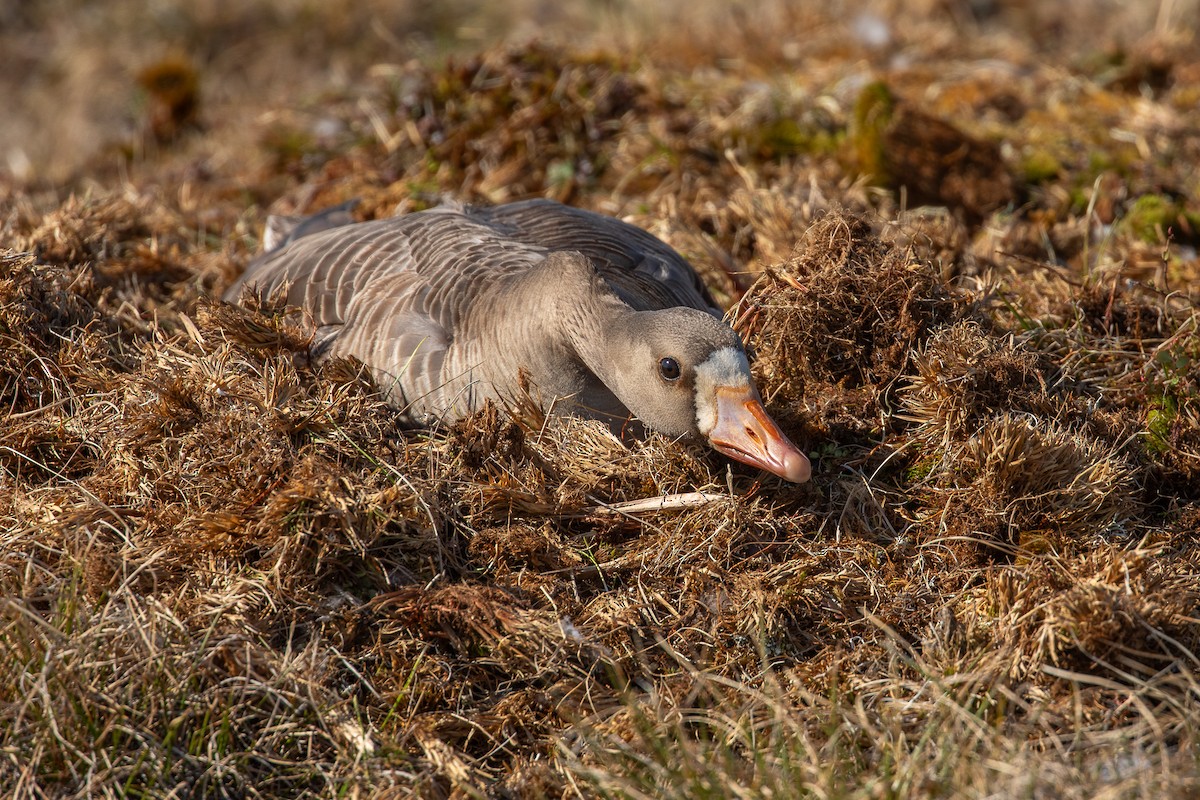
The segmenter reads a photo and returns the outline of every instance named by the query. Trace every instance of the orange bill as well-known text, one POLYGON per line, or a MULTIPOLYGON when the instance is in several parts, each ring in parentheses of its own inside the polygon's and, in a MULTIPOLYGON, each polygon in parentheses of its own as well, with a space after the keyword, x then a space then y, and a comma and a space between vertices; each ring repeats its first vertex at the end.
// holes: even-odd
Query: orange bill
POLYGON ((717 389, 717 423, 708 436, 711 446, 728 457, 770 472, 792 482, 799 483, 807 481, 811 474, 811 465, 805 454, 791 442, 765 410, 757 393, 752 387, 738 387, 722 386, 717 389))

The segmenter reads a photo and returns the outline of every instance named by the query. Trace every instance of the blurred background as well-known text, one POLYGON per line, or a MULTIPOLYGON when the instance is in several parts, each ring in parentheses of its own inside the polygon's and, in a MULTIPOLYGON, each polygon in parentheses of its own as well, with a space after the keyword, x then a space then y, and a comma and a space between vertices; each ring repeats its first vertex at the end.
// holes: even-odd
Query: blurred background
POLYGON ((437 0, 4 0, 0 0, 0 182, 10 187, 64 186, 91 175, 128 167, 167 142, 190 136, 187 147, 236 158, 279 110, 317 108, 395 65, 462 58, 504 42, 537 40, 581 51, 621 52, 652 63, 699 69, 730 64, 767 75, 790 70, 820 70, 824 63, 859 60, 875 71, 932 58, 1029 59, 1091 69, 1151 38, 1190 47, 1197 17, 1198 0, 1066 0, 1056 3, 1020 0, 921 0, 901 2, 670 0, 656 4, 626 0, 437 0))

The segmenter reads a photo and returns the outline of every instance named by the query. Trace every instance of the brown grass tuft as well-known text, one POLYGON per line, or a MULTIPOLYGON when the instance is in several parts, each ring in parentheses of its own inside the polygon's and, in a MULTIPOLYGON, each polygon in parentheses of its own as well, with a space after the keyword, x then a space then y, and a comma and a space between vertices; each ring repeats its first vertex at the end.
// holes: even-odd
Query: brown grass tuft
POLYGON ((951 295, 934 266, 879 238, 863 218, 832 211, 810 226, 789 261, 769 268, 735 308, 736 326, 756 350, 755 368, 766 398, 780 408, 784 417, 862 434, 878 429, 909 366, 913 353, 939 328, 969 315, 969 306, 951 295))
POLYGON ((913 356, 914 373, 899 391, 903 409, 902 419, 916 424, 915 433, 931 445, 949 449, 952 443, 976 432, 988 417, 1007 411, 1040 414, 1054 414, 1052 392, 1058 382, 1048 359, 1031 348, 1020 346, 1011 335, 1001 337, 990 334, 973 320, 945 327, 933 334, 913 356))

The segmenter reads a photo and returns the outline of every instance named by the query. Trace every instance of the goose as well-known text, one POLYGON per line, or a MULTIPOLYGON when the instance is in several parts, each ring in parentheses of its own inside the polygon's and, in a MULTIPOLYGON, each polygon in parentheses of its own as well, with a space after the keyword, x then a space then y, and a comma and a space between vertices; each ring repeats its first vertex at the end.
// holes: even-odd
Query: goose
POLYGON ((648 232, 616 219, 540 198, 490 207, 448 205, 387 219, 355 223, 344 206, 285 222, 273 218, 264 237, 265 250, 223 296, 236 303, 250 293, 263 298, 280 296, 311 314, 318 328, 312 350, 316 359, 354 356, 369 367, 387 402, 411 423, 453 422, 491 401, 507 404, 525 390, 549 411, 602 419, 619 432, 652 429, 672 438, 704 442, 729 457, 797 483, 810 479, 810 462, 767 413, 751 374, 743 341, 723 319, 695 271, 678 253, 648 232))

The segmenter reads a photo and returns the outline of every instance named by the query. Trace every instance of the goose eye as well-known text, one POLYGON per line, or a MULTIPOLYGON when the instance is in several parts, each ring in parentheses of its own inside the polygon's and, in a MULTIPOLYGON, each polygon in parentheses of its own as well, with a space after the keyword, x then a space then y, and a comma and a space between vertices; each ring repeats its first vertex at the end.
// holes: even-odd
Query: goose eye
POLYGON ((659 371, 661 376, 668 381, 673 381, 678 379, 681 374, 681 369, 676 359, 669 357, 663 357, 659 363, 659 371))

